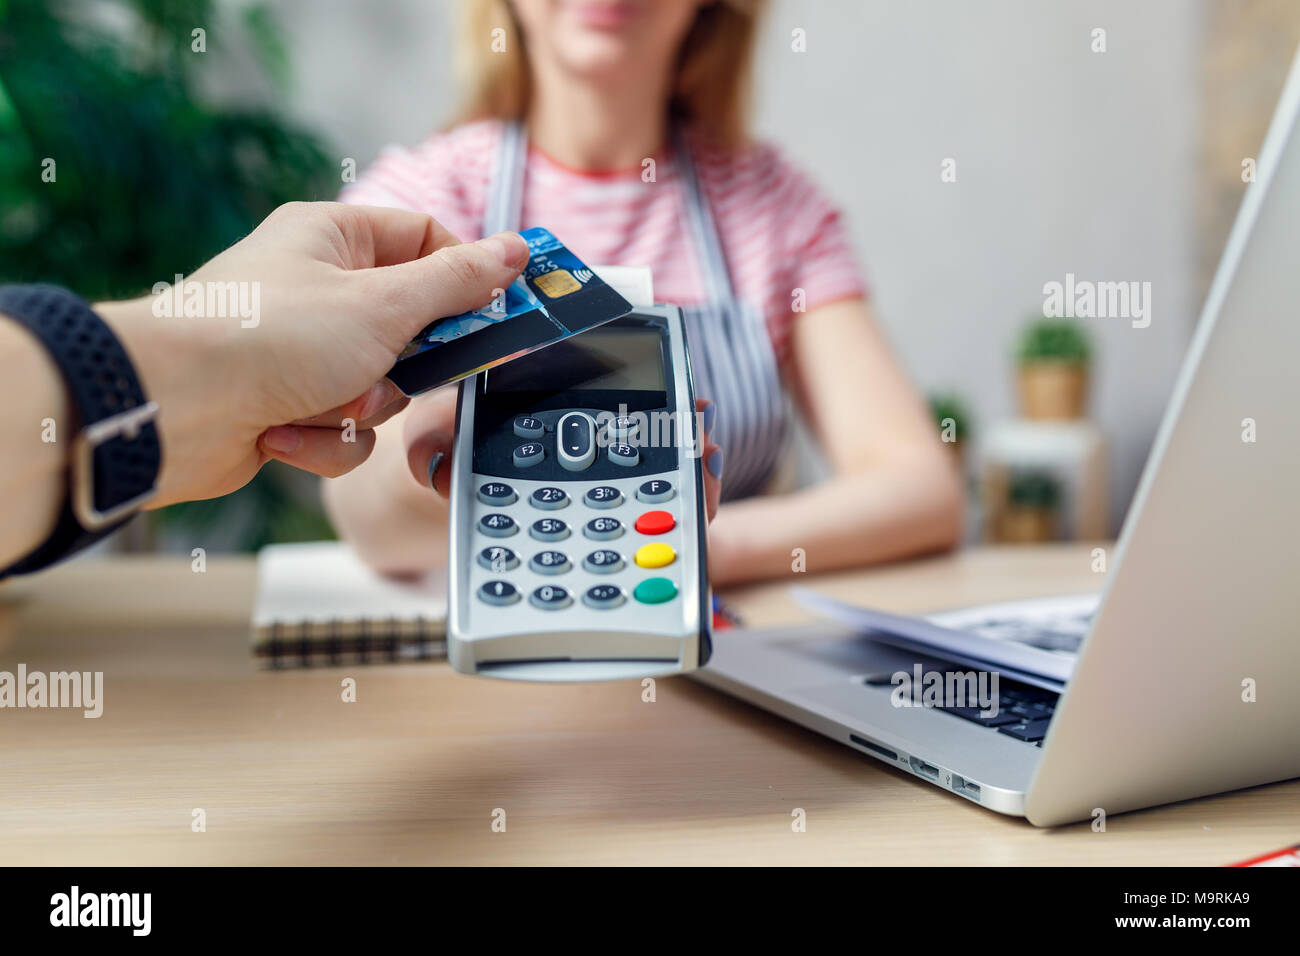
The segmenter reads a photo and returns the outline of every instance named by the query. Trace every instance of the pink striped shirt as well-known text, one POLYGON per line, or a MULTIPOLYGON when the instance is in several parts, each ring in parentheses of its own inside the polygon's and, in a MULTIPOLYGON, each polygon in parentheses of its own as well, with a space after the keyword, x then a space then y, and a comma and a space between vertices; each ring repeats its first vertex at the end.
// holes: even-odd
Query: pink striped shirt
MULTIPOLYGON (((784 358, 800 297, 805 311, 837 300, 866 296, 866 286, 839 212, 817 186, 773 146, 759 142, 736 154, 695 144, 691 146, 702 187, 714 216, 737 295, 763 310, 778 358, 784 358)), ((699 254, 688 237, 684 188, 670 157, 658 160, 653 183, 644 181, 642 169, 592 173, 571 170, 532 147, 527 160, 521 227, 546 226, 588 264, 651 266, 657 300, 682 305, 698 304, 706 295, 699 254)), ((406 208, 431 214, 463 240, 479 238, 502 126, 499 121, 480 121, 432 136, 414 148, 389 147, 340 197, 344 202, 406 208)))

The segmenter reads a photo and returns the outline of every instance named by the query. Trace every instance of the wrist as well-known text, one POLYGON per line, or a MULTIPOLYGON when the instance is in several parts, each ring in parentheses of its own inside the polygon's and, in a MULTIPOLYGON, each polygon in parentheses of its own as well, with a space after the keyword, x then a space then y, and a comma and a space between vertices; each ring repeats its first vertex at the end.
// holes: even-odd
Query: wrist
MULTIPOLYGON (((110 327, 127 351, 146 396, 159 405, 157 421, 163 460, 157 481, 158 495, 148 507, 160 507, 183 500, 208 496, 207 487, 212 481, 204 451, 232 437, 241 427, 226 390, 233 377, 222 357, 221 339, 200 320, 156 316, 152 307, 153 298, 148 296, 133 300, 95 305, 96 311, 110 327)), ((247 439, 250 444, 256 439, 256 432, 247 439)))
POLYGON ((747 547, 742 539, 745 533, 743 522, 732 521, 729 506, 722 506, 709 526, 708 557, 710 580, 714 587, 724 587, 743 579, 744 575, 738 573, 747 547))
POLYGON ((0 491, 5 502, 22 502, 20 507, 7 507, 3 530, 0 534, 0 568, 8 567, 48 535, 59 514, 66 491, 65 476, 69 460, 68 452, 78 424, 70 418, 70 404, 60 371, 40 342, 28 331, 6 316, 0 316, 0 379, 8 385, 7 393, 12 403, 0 427, 6 466, 0 477, 0 491))

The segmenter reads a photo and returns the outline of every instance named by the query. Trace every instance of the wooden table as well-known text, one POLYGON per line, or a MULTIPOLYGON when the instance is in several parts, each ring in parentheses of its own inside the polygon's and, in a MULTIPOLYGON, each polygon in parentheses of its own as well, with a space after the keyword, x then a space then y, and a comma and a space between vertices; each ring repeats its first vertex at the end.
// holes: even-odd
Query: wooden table
MULTIPOLYGON (((245 650, 256 568, 250 559, 210 559, 206 573, 195 574, 187 556, 81 560, 0 592, 0 669, 104 671, 104 715, 95 721, 68 710, 0 710, 0 863, 57 864, 821 863, 896 864, 1226 864, 1300 841, 1300 781, 1110 818, 1104 835, 1080 825, 1047 831, 985 811, 812 733, 686 679, 660 680, 655 703, 642 703, 640 684, 530 685, 461 677, 439 663, 273 672, 254 672, 245 650), (341 680, 356 677, 357 702, 342 702, 341 680), (791 832, 792 809, 806 810, 807 832, 791 832), (195 808, 205 810, 206 831, 191 829, 195 808), (505 833, 491 827, 497 810, 505 810, 505 833)), ((917 612, 999 599, 1080 591, 1098 586, 1085 545, 975 550, 953 556, 864 572, 801 579, 799 583, 886 609, 917 612)), ((779 624, 805 619, 782 583, 728 594, 750 624, 779 624)))

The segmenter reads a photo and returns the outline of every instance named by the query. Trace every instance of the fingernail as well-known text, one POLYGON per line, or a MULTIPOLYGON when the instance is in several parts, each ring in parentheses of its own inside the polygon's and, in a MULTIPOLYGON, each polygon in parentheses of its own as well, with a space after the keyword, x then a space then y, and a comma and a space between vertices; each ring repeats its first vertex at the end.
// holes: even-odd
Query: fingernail
POLYGON ((722 448, 717 448, 706 458, 706 466, 711 475, 717 479, 721 479, 723 470, 724 457, 722 448))
POLYGON ((492 254, 499 261, 504 265, 511 268, 521 268, 528 259, 529 251, 527 243, 518 233, 510 232, 503 232, 478 240, 476 244, 492 254))
POLYGON ((716 414, 716 405, 712 402, 707 405, 703 411, 703 427, 705 431, 711 431, 716 414))
POLYGON ((275 426, 266 430, 263 437, 263 441, 266 447, 274 451, 284 454, 296 452, 302 446, 302 435, 298 428, 291 426, 275 426))
POLYGON ((362 403, 358 417, 363 420, 372 416, 387 406, 396 396, 396 388, 388 379, 384 379, 369 388, 362 403))
POLYGON ((428 472, 428 480, 430 487, 436 490, 434 479, 437 471, 445 457, 445 452, 439 451, 432 456, 428 472))

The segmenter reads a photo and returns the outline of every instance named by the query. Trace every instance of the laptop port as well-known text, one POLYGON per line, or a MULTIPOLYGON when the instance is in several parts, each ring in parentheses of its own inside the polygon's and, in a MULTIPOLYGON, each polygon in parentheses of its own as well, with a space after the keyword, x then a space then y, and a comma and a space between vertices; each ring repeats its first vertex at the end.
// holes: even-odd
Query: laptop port
POLYGON ((850 740, 854 743, 862 747, 891 760, 897 760, 898 756, 895 752, 858 736, 854 734, 850 734, 850 740))
POLYGON ((933 780, 937 780, 939 776, 939 768, 933 765, 927 763, 915 757, 909 757, 909 764, 913 772, 933 780))
POLYGON ((951 780, 951 787, 954 791, 965 795, 978 801, 980 799, 981 787, 977 784, 966 780, 959 775, 953 774, 951 780))

